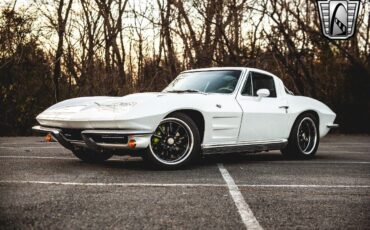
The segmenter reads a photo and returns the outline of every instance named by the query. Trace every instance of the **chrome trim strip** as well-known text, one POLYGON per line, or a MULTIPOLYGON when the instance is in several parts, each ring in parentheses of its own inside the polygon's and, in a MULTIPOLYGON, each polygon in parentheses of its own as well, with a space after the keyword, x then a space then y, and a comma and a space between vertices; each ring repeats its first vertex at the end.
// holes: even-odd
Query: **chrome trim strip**
POLYGON ((233 115, 231 116, 214 116, 211 118, 216 119, 231 118, 239 118, 239 116, 233 115))
POLYGON ((33 130, 37 132, 46 133, 51 133, 60 132, 60 129, 54 128, 45 127, 41 126, 33 126, 32 129, 33 130))
POLYGON ((237 144, 205 144, 207 145, 203 144, 202 147, 203 149, 208 148, 219 148, 236 147, 248 145, 256 145, 271 144, 282 143, 287 142, 287 139, 280 139, 280 140, 262 141, 245 142, 241 142, 237 144))
POLYGON ((231 127, 220 127, 218 128, 213 128, 211 129, 215 131, 230 130, 234 130, 239 128, 231 127))
POLYGON ((202 145, 203 154, 216 154, 238 152, 257 152, 271 150, 276 150, 284 148, 287 144, 289 142, 285 139, 281 140, 268 142, 264 141, 252 142, 239 144, 235 144, 213 145, 202 145))
POLYGON ((99 143, 95 143, 100 147, 104 148, 121 149, 129 149, 128 144, 115 144, 99 143))
POLYGON ((153 132, 144 130, 85 130, 80 133, 85 134, 116 134, 129 135, 146 134, 153 134, 153 132))
POLYGON ((326 128, 339 128, 339 124, 330 124, 326 126, 328 127, 326 128))

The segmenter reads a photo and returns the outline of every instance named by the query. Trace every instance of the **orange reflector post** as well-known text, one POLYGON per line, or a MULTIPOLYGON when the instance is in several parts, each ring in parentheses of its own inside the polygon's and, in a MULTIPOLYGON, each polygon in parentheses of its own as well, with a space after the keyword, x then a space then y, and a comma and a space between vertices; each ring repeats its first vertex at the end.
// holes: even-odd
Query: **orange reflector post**
POLYGON ((128 142, 128 147, 132 149, 134 149, 136 146, 136 141, 132 139, 131 138, 128 142))
POLYGON ((45 141, 48 142, 52 142, 53 141, 52 136, 51 134, 47 134, 44 138, 45 141))

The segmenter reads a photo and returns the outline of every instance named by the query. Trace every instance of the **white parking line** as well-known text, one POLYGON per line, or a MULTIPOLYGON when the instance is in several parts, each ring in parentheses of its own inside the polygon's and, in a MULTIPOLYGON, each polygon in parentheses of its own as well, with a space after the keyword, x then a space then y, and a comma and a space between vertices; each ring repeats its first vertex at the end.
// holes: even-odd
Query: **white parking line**
MULTIPOLYGON (((34 146, 29 146, 21 145, 18 143, 0 143, 0 148, 54 148, 58 147, 59 148, 63 148, 62 146, 57 143, 39 143, 31 144, 34 146), (47 145, 49 146, 44 146, 47 145)), ((353 148, 370 148, 370 145, 362 143, 363 144, 357 144, 353 145, 347 144, 349 145, 339 145, 334 143, 329 145, 323 145, 325 144, 320 145, 320 148, 344 148, 348 147, 353 148)))
POLYGON ((39 156, 22 156, 6 155, 0 155, 0 158, 7 158, 24 159, 49 159, 66 160, 75 160, 78 158, 70 157, 55 157, 39 156))
POLYGON ((58 142, 54 142, 38 141, 34 141, 26 143, 22 140, 19 140, 19 142, 0 142, 0 145, 22 145, 26 144, 39 145, 59 145, 59 143, 58 142))
POLYGON ((293 184, 274 184, 276 185, 268 184, 254 184, 256 185, 250 184, 240 184, 239 187, 252 187, 273 188, 370 188, 370 185, 311 185, 293 184))
MULTIPOLYGON (((6 158, 13 159, 11 158, 18 159, 47 159, 64 160, 78 160, 78 158, 74 157, 57 157, 39 156, 33 156, 15 155, 0 155, 0 158, 6 158)), ((118 159, 110 159, 107 161, 123 161, 121 162, 128 161, 136 161, 140 160, 139 157, 135 157, 125 158, 122 157, 118 159)))
MULTIPOLYGON (((250 160, 252 161, 246 161, 243 163, 255 163, 276 164, 291 164, 295 163, 300 164, 370 164, 370 161, 318 161, 314 160, 310 161, 303 161, 305 160, 299 161, 266 161, 262 160, 256 161, 250 160)), ((6 158, 13 159, 11 158, 18 159, 47 159, 66 160, 77 160, 77 158, 73 157, 61 157, 37 156, 17 155, 0 155, 0 158, 6 158)), ((122 160, 128 161, 126 160, 133 161, 137 161, 137 158, 131 160, 127 159, 123 159, 121 158, 119 159, 111 159, 108 161, 124 161, 122 160)))
POLYGON ((320 145, 325 146, 330 146, 334 145, 343 146, 356 146, 361 145, 370 146, 368 143, 370 140, 370 139, 368 140, 364 140, 364 142, 338 142, 340 141, 336 142, 321 142, 320 145))
MULTIPOLYGON (((133 187, 228 187, 228 184, 194 183, 104 183, 94 182, 96 183, 90 182, 69 182, 47 181, 37 181, 29 180, 31 181, 19 180, 0 180, 0 184, 30 184, 53 185, 81 186, 102 186, 133 187)), ((315 185, 293 184, 274 184, 276 185, 270 184, 239 184, 236 186, 243 188, 370 188, 370 185, 315 185)))
POLYGON ((324 150, 320 149, 319 151, 318 149, 318 154, 323 153, 341 154, 366 154, 370 155, 370 152, 362 151, 345 151, 339 150, 341 151, 335 150, 324 150))
POLYGON ((55 185, 61 185, 82 186, 109 186, 130 187, 226 187, 226 185, 224 184, 213 184, 185 183, 100 183, 78 182, 66 182, 44 181, 27 181, 7 180, 0 180, 0 184, 34 184, 55 185))
POLYGON ((241 217, 243 222, 245 225, 247 229, 263 229, 258 222, 249 206, 245 201, 238 187, 231 176, 223 165, 224 164, 218 164, 218 167, 221 173, 223 178, 228 186, 229 192, 236 206, 241 217))
POLYGON ((315 160, 309 161, 305 160, 299 161, 288 161, 290 160, 284 161, 266 161, 262 160, 256 161, 251 160, 253 161, 245 161, 245 163, 262 163, 275 164, 273 163, 280 164, 288 164, 292 163, 305 164, 370 164, 370 161, 319 161, 315 160))
POLYGON ((18 147, 10 146, 0 146, 0 149, 64 149, 63 147, 59 146, 39 146, 41 147, 31 146, 28 147, 24 146, 16 146, 18 147))

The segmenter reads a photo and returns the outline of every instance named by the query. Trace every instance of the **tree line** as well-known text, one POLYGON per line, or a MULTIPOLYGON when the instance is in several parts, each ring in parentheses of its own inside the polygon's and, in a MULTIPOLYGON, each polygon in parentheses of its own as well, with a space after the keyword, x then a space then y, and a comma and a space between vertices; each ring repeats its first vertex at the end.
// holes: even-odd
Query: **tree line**
POLYGON ((337 113, 342 132, 370 132, 370 18, 369 13, 370 5, 369 1, 362 1, 357 22, 356 34, 348 40, 329 40, 322 35, 316 0, 157 0, 153 1, 117 0, 34 0, 24 3, 13 0, 7 0, 0 4, 0 85, 0 135, 15 135, 28 134, 37 114, 55 102, 74 97, 100 95, 121 96, 135 92, 150 91, 160 91, 182 71, 187 69, 217 66, 246 66, 264 69, 278 75, 295 94, 313 97, 326 103, 337 113))

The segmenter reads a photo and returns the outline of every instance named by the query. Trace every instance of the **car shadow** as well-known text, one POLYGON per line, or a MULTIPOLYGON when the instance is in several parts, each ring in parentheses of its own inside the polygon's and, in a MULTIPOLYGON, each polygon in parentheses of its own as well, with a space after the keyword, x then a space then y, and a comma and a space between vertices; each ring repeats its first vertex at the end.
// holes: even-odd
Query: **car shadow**
POLYGON ((201 158, 187 166, 177 169, 169 169, 157 167, 145 161, 140 157, 129 157, 125 156, 121 157, 119 156, 102 163, 88 163, 80 161, 75 162, 74 166, 78 167, 97 168, 124 169, 135 171, 159 171, 188 170, 193 170, 198 168, 213 167, 219 163, 231 165, 236 164, 246 164, 244 165, 258 164, 270 162, 277 162, 282 161, 286 162, 293 161, 302 161, 302 163, 307 161, 322 160, 329 160, 333 157, 326 155, 316 155, 314 159, 305 159, 288 158, 284 156, 278 151, 269 151, 271 152, 249 153, 241 153, 219 154, 206 155, 201 157, 201 158))
MULTIPOLYGON (((214 166, 219 163, 228 164, 253 164, 266 162, 283 161, 297 161, 297 159, 290 159, 285 157, 279 152, 273 152, 251 153, 241 153, 219 154, 207 155, 185 167, 179 168, 174 170, 191 170, 204 167, 214 166)), ((144 161, 141 157, 125 157, 120 160, 120 157, 116 157, 111 160, 102 163, 98 163, 92 164, 91 163, 79 162, 80 164, 85 165, 93 165, 96 167, 100 167, 116 169, 125 169, 141 171, 171 171, 175 169, 166 169, 154 166, 148 162, 144 161)), ((318 157, 314 159, 322 158, 318 157)))

